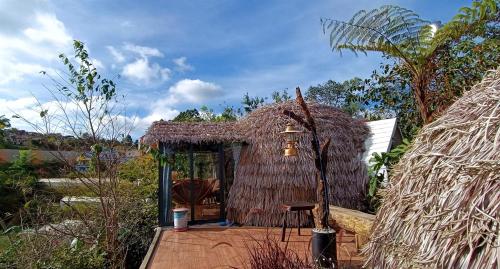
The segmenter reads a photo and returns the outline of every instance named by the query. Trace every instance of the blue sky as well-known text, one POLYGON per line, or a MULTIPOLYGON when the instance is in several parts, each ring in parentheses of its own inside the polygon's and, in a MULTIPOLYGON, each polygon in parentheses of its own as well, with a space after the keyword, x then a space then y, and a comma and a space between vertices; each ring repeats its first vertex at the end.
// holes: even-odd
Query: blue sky
MULTIPOLYGON (((41 70, 63 69, 57 58, 58 53, 71 53, 72 39, 84 41, 99 71, 117 82, 120 93, 126 96, 127 116, 136 116, 134 137, 140 136, 153 120, 173 118, 180 110, 207 105, 217 111, 225 104, 238 106, 243 94, 247 92, 252 96, 269 96, 272 91, 287 89, 292 92, 297 85, 304 89, 331 79, 341 81, 356 76, 365 78, 383 61, 378 53, 357 57, 349 53, 342 55, 330 51, 327 37, 321 32, 320 17, 347 19, 360 9, 371 9, 387 4, 394 4, 414 10, 425 19, 447 21, 463 6, 470 6, 470 1, 433 0, 387 1, 349 1, 345 0, 325 1, 112 1, 0 0, 0 114, 9 117, 15 112, 31 117, 38 116, 30 110, 35 104, 34 95, 43 103, 51 100, 42 85, 46 80, 37 73, 41 70)), ((29 129, 23 122, 13 119, 14 127, 29 129)))

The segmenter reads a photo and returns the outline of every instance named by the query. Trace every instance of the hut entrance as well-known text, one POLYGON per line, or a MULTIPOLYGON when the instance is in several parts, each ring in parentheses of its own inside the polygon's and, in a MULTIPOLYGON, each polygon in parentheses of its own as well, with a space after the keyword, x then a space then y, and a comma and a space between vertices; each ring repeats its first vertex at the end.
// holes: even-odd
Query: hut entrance
POLYGON ((231 179, 234 172, 225 170, 228 169, 232 170, 233 165, 227 165, 232 163, 232 154, 225 154, 224 144, 206 144, 202 145, 194 144, 173 145, 163 144, 163 150, 170 155, 172 161, 166 162, 164 167, 160 166, 160 190, 162 190, 164 199, 160 199, 166 204, 160 206, 160 212, 165 212, 165 216, 160 216, 164 221, 160 220, 163 226, 168 225, 172 223, 172 210, 178 208, 187 208, 189 213, 188 218, 190 224, 225 220, 225 203, 229 187, 226 178, 226 173, 231 179), (164 184, 162 184, 162 177, 164 184))

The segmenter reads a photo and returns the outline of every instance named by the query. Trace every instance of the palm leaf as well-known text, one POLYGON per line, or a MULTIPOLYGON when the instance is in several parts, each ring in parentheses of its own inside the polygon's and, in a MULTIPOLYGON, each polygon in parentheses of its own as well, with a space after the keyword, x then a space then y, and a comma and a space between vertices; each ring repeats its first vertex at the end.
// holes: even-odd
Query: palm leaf
POLYGON ((341 21, 333 19, 322 19, 321 22, 325 34, 329 32, 331 50, 342 52, 345 48, 356 53, 359 52, 376 51, 400 58, 401 58, 411 65, 418 52, 419 43, 420 41, 419 34, 421 27, 429 23, 421 19, 413 11, 395 6, 383 6, 379 8, 367 11, 362 10, 353 15, 348 21, 341 21))

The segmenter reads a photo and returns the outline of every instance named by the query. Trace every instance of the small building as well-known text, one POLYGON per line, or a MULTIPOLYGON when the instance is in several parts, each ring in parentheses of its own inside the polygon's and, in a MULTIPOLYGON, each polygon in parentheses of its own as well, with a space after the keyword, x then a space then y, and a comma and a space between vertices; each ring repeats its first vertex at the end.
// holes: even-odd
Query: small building
MULTIPOLYGON (((281 222, 281 203, 295 201, 316 202, 316 171, 310 146, 311 137, 309 133, 303 133, 298 141, 299 157, 283 157, 284 139, 280 133, 290 119, 281 113, 285 109, 301 114, 300 109, 295 102, 290 102, 269 105, 259 108, 237 122, 217 123, 206 123, 159 121, 153 123, 141 139, 141 143, 151 145, 157 149, 160 157, 159 172, 159 222, 161 227, 172 223, 172 209, 179 207, 187 207, 190 212, 190 222, 214 221, 229 220, 243 224, 261 226, 278 226, 281 222)), ((369 136, 369 129, 364 121, 355 119, 333 107, 311 103, 310 110, 317 123, 320 139, 331 138, 327 175, 331 191, 330 197, 333 204, 343 207, 361 210, 365 207, 366 186, 368 181, 367 168, 363 158, 365 151, 365 142, 369 136)), ((290 225, 298 225, 297 217, 290 219, 290 225)))

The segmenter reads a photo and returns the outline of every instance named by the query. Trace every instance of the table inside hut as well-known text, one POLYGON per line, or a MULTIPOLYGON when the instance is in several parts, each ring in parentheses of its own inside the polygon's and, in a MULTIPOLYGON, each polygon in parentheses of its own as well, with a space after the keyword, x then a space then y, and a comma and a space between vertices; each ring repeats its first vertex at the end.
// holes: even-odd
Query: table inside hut
POLYGON ((298 234, 300 237, 301 233, 300 231, 301 227, 301 216, 303 211, 308 211, 309 215, 309 218, 314 228, 314 219, 312 210, 314 209, 315 205, 314 203, 307 202, 301 201, 297 201, 299 202, 288 202, 284 203, 281 207, 283 211, 283 215, 282 234, 281 241, 283 242, 285 241, 285 237, 287 225, 287 221, 290 213, 293 212, 297 212, 298 216, 298 234))

